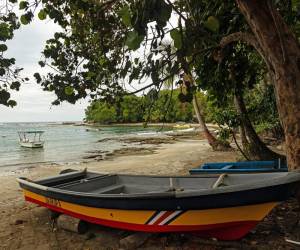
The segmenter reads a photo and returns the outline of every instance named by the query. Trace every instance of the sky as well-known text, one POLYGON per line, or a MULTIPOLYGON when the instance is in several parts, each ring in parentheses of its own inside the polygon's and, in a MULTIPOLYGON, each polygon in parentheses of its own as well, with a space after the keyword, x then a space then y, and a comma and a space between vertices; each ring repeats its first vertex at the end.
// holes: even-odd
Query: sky
POLYGON ((35 81, 33 75, 36 72, 43 74, 47 72, 50 69, 42 68, 38 65, 38 62, 41 58, 41 53, 47 39, 51 38, 54 33, 60 28, 51 21, 41 21, 37 19, 29 25, 25 26, 23 25, 20 29, 16 31, 13 40, 9 41, 6 56, 12 57, 16 58, 16 65, 19 67, 23 67, 22 76, 30 78, 29 84, 22 84, 20 91, 12 92, 12 99, 16 100, 18 104, 16 107, 12 108, 0 105, 0 122, 34 122, 57 121, 81 121, 84 117, 84 110, 88 104, 88 100, 84 100, 74 105, 64 102, 62 105, 56 106, 51 105, 51 102, 56 99, 53 93, 43 91, 39 85, 35 81))
MULTIPOLYGON (((22 72, 22 77, 27 77, 31 80, 27 83, 22 85, 20 91, 11 91, 12 99, 17 101, 17 106, 13 108, 0 105, 0 123, 5 122, 43 122, 66 121, 82 121, 84 117, 84 111, 89 103, 87 99, 79 101, 74 105, 64 102, 58 106, 51 105, 51 101, 55 100, 55 95, 50 92, 46 92, 42 90, 41 86, 36 83, 33 74, 38 71, 41 75, 45 75, 50 69, 46 67, 42 68, 37 64, 41 59, 41 53, 47 40, 52 37, 55 32, 60 31, 60 27, 50 20, 40 21, 37 17, 28 25, 22 25, 20 29, 16 31, 13 39, 7 43, 8 49, 4 56, 16 58, 16 66, 24 68, 22 72)), ((143 83, 138 83, 133 80, 133 87, 125 83, 127 90, 132 91, 138 88, 148 85, 150 83, 147 78, 143 83)), ((178 16, 173 13, 169 22, 176 26, 178 16)), ((136 54, 138 58, 141 52, 138 50, 136 54)), ((168 28, 172 28, 171 27, 168 23, 168 28)))

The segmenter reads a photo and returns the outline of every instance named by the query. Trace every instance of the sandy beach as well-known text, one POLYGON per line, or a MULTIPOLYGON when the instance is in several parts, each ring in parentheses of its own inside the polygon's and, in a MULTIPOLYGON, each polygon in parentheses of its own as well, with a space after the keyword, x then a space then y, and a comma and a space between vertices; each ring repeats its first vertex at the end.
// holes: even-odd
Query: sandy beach
MULTIPOLYGON (((75 165, 49 165, 45 164, 24 169, 15 170, 14 172, 4 171, 0 177, 1 188, 0 205, 0 249, 37 249, 41 250, 52 249, 120 249, 119 241, 129 234, 125 231, 117 230, 96 226, 89 234, 82 235, 58 229, 51 222, 48 210, 26 202, 23 199, 22 193, 15 180, 16 176, 23 176, 33 179, 57 174, 62 170, 67 168, 80 169, 86 168, 100 172, 111 173, 150 174, 162 175, 166 174, 181 175, 188 174, 188 170, 205 162, 216 161, 232 161, 236 160, 237 155, 235 151, 223 152, 214 152, 204 139, 180 139, 175 142, 157 145, 153 145, 152 152, 144 154, 140 152, 136 155, 131 152, 129 155, 116 155, 105 160, 97 161, 92 161, 75 165)), ((256 234, 252 234, 241 241, 232 243, 203 240, 191 235, 180 235, 168 234, 161 235, 153 234, 141 248, 147 249, 224 249, 225 246, 231 249, 256 249, 261 239, 262 235, 256 232, 256 234)), ((270 228, 262 230, 262 232, 270 230, 270 228)), ((278 241, 283 242, 282 236, 278 241)), ((272 227, 271 223, 268 227, 272 227)))

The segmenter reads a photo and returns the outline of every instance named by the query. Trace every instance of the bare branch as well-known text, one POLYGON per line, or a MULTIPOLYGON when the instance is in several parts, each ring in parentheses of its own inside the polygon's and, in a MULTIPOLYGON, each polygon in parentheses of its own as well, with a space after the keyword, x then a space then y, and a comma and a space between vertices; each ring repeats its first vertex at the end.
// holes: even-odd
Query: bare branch
POLYGON ((154 83, 153 81, 151 84, 144 86, 144 87, 133 92, 128 93, 127 95, 132 95, 140 92, 149 88, 153 86, 157 86, 163 82, 174 76, 176 74, 170 74, 159 81, 154 83))
POLYGON ((260 45, 252 34, 244 32, 236 32, 222 38, 220 42, 220 47, 223 48, 227 46, 229 44, 235 42, 241 41, 249 45, 254 47, 258 52, 261 51, 260 45))

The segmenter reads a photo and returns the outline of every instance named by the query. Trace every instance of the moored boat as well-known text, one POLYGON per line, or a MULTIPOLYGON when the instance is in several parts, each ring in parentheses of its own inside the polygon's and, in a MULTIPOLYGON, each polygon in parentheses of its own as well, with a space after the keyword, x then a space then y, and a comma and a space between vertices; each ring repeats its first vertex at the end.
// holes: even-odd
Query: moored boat
POLYGON ((288 170, 287 165, 285 164, 281 164, 280 161, 243 161, 239 162, 220 162, 206 163, 199 167, 190 170, 189 173, 193 175, 196 174, 212 174, 233 173, 253 173, 276 172, 287 172, 288 170))
POLYGON ((41 140, 41 137, 44 132, 45 131, 20 131, 18 132, 19 138, 19 142, 20 146, 28 148, 41 148, 44 146, 44 142, 45 141, 41 140))
POLYGON ((89 222, 111 227, 130 230, 152 232, 193 232, 206 237, 215 237, 222 240, 232 240, 241 238, 269 213, 278 203, 287 199, 297 191, 300 183, 300 173, 295 172, 277 173, 221 175, 217 176, 186 176, 182 177, 170 176, 146 176, 103 174, 85 171, 76 171, 35 181, 24 178, 17 179, 24 192, 25 199, 55 211, 69 215, 89 222))

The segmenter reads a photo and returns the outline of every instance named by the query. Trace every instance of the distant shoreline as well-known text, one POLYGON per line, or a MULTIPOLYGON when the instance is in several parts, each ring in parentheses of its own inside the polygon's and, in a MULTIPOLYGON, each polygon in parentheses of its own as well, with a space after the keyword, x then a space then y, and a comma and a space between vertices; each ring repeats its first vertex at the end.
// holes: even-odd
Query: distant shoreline
MULTIPOLYGON (((121 127, 144 127, 144 123, 117 123, 107 124, 89 123, 85 123, 80 126, 104 127, 108 127, 112 126, 121 127)), ((145 127, 173 127, 177 125, 189 126, 194 128, 198 128, 201 127, 200 124, 196 123, 186 123, 178 122, 176 123, 147 123, 147 126, 145 127)), ((209 123, 205 125, 207 125, 210 128, 215 129, 219 128, 219 126, 215 124, 209 123)))

